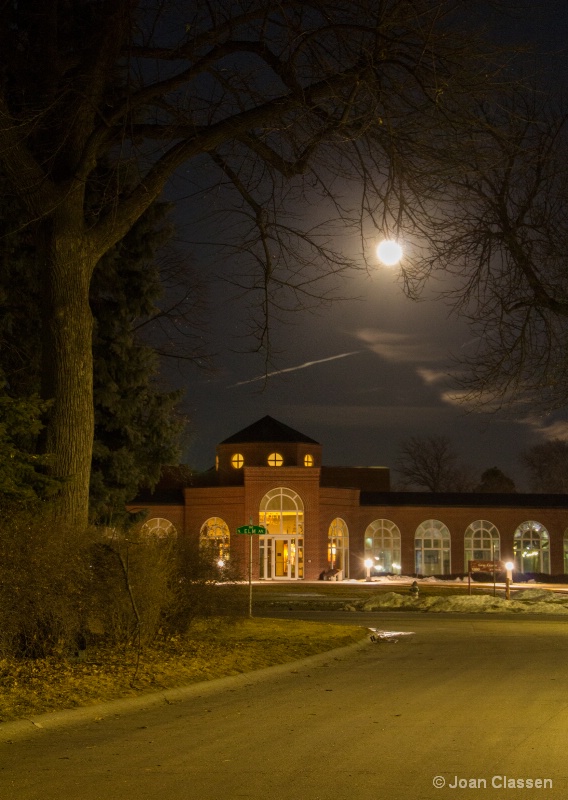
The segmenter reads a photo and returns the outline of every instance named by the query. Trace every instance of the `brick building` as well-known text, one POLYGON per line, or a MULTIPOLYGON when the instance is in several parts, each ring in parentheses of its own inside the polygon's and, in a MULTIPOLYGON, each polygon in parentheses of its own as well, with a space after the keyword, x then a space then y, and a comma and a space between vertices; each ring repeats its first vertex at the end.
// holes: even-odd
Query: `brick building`
POLYGON ((246 563, 250 537, 236 533, 236 528, 249 523, 266 527, 266 535, 253 537, 253 576, 267 580, 313 580, 329 569, 339 570, 341 578, 359 578, 365 575, 364 559, 372 559, 372 573, 443 575, 466 573, 468 559, 513 559, 517 570, 525 573, 568 574, 568 499, 565 495, 461 493, 449 494, 391 492, 388 467, 331 467, 322 465, 322 446, 309 437, 267 416, 218 444, 214 470, 197 474, 183 467, 166 469, 154 494, 138 497, 129 510, 147 509, 146 530, 198 538, 216 548, 220 559, 237 558, 246 563))

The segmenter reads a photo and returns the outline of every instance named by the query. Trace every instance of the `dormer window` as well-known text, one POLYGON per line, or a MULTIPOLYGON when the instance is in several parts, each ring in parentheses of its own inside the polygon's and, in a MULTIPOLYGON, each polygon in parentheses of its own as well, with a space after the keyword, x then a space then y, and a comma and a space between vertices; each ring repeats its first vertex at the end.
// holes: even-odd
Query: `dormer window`
POLYGON ((239 453, 234 453, 231 458, 231 464, 233 468, 238 469, 242 468, 244 464, 244 459, 243 455, 239 453))
POLYGON ((307 467, 313 467, 314 463, 314 459, 312 455, 307 453, 304 457, 304 466, 307 467))
POLYGON ((269 466, 274 467, 279 467, 283 465, 283 457, 280 453, 274 452, 268 456, 267 462, 269 466))

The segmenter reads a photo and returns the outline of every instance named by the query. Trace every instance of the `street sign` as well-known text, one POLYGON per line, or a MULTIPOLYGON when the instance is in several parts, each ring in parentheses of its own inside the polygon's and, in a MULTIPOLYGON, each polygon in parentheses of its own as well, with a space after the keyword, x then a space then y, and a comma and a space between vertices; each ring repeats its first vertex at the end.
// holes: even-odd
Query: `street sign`
POLYGON ((492 573, 495 571, 504 571, 505 568, 503 562, 499 561, 481 560, 470 560, 468 563, 469 572, 481 572, 492 573))
POLYGON ((252 566, 253 550, 252 535, 266 535, 267 531, 264 526, 256 525, 252 525, 252 516, 250 519, 250 524, 241 526, 236 529, 237 534, 247 535, 251 537, 249 540, 249 618, 252 618, 252 566))
POLYGON ((468 560, 468 594, 471 595, 471 581, 473 573, 492 573, 493 577, 493 594, 496 595, 496 578, 497 572, 503 571, 505 567, 503 562, 499 560, 468 560))
POLYGON ((266 535, 266 528, 262 526, 252 525, 245 525, 236 529, 236 534, 253 535, 266 535))

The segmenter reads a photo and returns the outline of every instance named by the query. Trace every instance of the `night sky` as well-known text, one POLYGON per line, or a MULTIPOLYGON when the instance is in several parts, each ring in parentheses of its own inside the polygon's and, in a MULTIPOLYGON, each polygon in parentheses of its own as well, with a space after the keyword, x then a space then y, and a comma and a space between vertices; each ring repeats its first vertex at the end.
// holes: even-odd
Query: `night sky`
MULTIPOLYGON (((348 298, 316 311, 299 312, 274 328, 273 359, 267 367, 262 355, 243 352, 253 344, 245 336, 252 311, 221 278, 231 266, 211 267, 216 256, 207 239, 215 240, 205 216, 197 219, 190 188, 181 178, 171 189, 171 196, 181 198, 176 210, 179 244, 188 249, 195 272, 208 277, 208 328, 203 332, 215 371, 201 373, 190 367, 169 365, 166 373, 171 384, 186 389, 182 410, 190 418, 183 459, 194 468, 205 469, 213 464, 216 444, 267 413, 322 443, 324 464, 393 466, 400 443, 411 435, 444 435, 451 439, 463 462, 472 466, 477 473, 496 465, 514 478, 519 489, 528 489, 518 456, 527 447, 553 437, 568 439, 568 417, 559 413, 549 416, 515 418, 494 414, 469 412, 455 403, 446 375, 454 357, 466 352, 473 337, 463 321, 452 315, 443 302, 427 298, 417 304, 406 298, 397 279, 397 269, 377 265, 374 273, 354 276, 341 289, 348 298)), ((496 26, 505 40, 529 39, 536 47, 535 63, 548 65, 555 81, 567 78, 568 9, 566 0, 542 0, 518 5, 517 19, 501 19, 496 26)))

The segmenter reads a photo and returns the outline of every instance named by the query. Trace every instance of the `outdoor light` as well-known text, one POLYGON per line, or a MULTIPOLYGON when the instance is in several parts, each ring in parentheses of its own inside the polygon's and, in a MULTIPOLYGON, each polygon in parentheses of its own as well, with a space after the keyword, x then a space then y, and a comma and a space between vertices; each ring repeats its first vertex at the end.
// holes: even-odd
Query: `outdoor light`
POLYGON ((221 560, 218 560, 217 565, 220 569, 221 568, 225 566, 225 562, 224 561, 220 559, 221 560))
POLYGON ((402 247, 395 240, 384 240, 378 245, 376 250, 378 259, 386 266, 394 266, 401 260, 403 253, 402 247))
POLYGON ((373 561, 370 557, 364 560, 364 565, 366 569, 366 581, 370 581, 371 579, 370 572, 371 568, 373 565, 373 561))
POLYGON ((514 567, 514 563, 510 561, 505 562, 506 576, 506 599, 509 600, 510 598, 510 586, 512 579, 512 572, 514 567))

